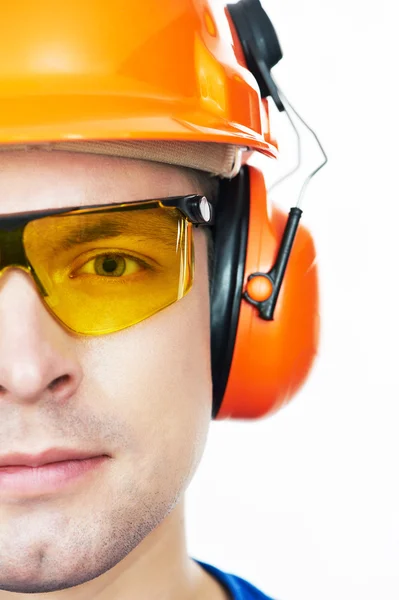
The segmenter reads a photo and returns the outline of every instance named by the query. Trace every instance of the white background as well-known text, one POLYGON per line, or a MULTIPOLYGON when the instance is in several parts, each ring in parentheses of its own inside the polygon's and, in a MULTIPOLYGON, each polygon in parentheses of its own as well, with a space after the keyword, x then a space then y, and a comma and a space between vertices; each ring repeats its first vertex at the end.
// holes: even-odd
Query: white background
MULTIPOLYGON (((399 254, 398 166, 399 150, 398 103, 398 10, 394 1, 327 0, 270 0, 263 2, 277 30, 285 56, 273 72, 288 99, 319 134, 329 156, 329 165, 311 182, 303 204, 303 221, 311 228, 317 243, 321 285, 322 338, 318 360, 308 383, 290 405, 276 415, 263 421, 213 423, 203 462, 188 494, 189 551, 193 556, 247 578, 277 600, 399 600, 399 493, 398 474, 399 440, 398 292, 397 261, 399 254)), ((293 138, 278 114, 274 116, 274 134, 280 142, 281 164, 271 170, 271 178, 291 165, 293 138)), ((275 199, 288 209, 296 200, 298 181, 281 188, 275 199)), ((307 164, 310 169, 318 159, 310 146, 307 164)))

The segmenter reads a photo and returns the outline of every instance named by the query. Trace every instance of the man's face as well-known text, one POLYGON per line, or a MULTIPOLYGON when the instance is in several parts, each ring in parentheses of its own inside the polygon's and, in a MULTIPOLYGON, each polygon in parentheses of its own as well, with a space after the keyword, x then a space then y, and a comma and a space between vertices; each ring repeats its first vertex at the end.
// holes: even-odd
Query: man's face
MULTIPOLYGON (((0 590, 23 592, 51 591, 80 584, 101 574, 124 558, 172 509, 187 485, 199 461, 205 440, 211 413, 211 389, 206 237, 197 229, 194 236, 196 259, 194 287, 184 298, 137 325, 113 334, 96 337, 73 334, 61 326, 45 308, 30 277, 21 270, 8 270, 0 279, 0 457, 11 453, 38 454, 49 449, 74 449, 88 454, 109 456, 87 473, 52 491, 11 492, 0 488, 0 590)), ((144 162, 59 152, 0 152, 0 214, 61 207, 128 201, 200 192, 183 170, 144 162)))

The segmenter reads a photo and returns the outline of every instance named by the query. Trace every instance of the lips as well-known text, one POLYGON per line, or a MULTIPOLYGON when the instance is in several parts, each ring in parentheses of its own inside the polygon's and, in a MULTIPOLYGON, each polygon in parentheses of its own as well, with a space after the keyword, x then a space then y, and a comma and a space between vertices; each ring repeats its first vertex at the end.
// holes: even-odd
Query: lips
POLYGON ((37 467, 51 463, 61 462, 73 460, 83 460, 101 456, 107 456, 102 452, 89 452, 76 449, 49 449, 35 455, 22 453, 16 453, 0 456, 0 467, 13 466, 20 466, 37 467))
POLYGON ((105 466, 110 464, 110 456, 100 452, 90 452, 74 449, 50 449, 37 454, 16 453, 0 456, 0 502, 9 498, 15 499, 22 498, 32 498, 53 494, 62 494, 64 489, 69 489, 76 484, 90 485, 90 481, 98 474, 104 473, 105 466))

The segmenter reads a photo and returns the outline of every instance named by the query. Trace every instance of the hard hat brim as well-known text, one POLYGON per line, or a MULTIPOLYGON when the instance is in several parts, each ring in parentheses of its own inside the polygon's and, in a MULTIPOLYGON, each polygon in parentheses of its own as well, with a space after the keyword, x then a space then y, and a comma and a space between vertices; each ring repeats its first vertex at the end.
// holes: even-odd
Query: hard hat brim
POLYGON ((0 90, 0 144, 30 143, 50 141, 93 140, 170 140, 225 143, 253 149, 272 157, 277 157, 277 149, 260 134, 239 124, 230 122, 210 110, 198 110, 198 102, 175 100, 124 94, 118 95, 69 93, 60 95, 54 87, 51 93, 45 89, 43 94, 33 94, 17 96, 9 96, 0 90))

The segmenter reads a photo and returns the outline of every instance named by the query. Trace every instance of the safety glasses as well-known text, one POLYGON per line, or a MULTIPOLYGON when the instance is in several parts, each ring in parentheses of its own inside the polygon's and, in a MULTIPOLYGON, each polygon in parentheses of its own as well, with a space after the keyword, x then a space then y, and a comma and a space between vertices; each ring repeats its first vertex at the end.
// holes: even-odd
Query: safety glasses
POLYGON ((21 268, 32 277, 45 304, 51 313, 68 328, 80 334, 97 335, 112 333, 138 323, 182 298, 192 286, 194 266, 192 225, 210 225, 212 221, 212 207, 204 196, 190 195, 120 204, 101 205, 16 214, 0 217, 0 278, 8 269, 21 268))

